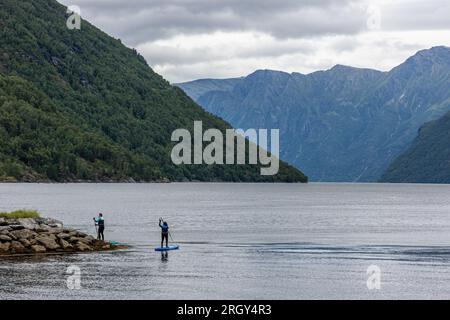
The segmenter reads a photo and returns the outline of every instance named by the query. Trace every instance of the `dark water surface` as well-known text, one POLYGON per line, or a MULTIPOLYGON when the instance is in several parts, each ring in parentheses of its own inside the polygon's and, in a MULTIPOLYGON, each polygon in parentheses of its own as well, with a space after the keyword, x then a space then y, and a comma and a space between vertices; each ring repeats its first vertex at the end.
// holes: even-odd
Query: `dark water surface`
POLYGON ((106 235, 108 239, 131 244, 130 250, 112 252, 0 260, 0 299, 273 299, 313 299, 450 298, 450 185, 316 184, 219 184, 185 183, 181 184, 0 184, 0 211, 27 208, 38 209, 44 215, 62 220, 66 225, 94 234, 93 216, 100 211, 106 216, 106 235), (165 256, 152 250, 161 239, 157 222, 161 215, 168 220, 175 240, 182 248, 165 256), (77 265, 81 271, 81 290, 69 290, 66 284, 68 266, 77 265), (368 290, 366 270, 372 264, 381 269, 381 290, 368 290))

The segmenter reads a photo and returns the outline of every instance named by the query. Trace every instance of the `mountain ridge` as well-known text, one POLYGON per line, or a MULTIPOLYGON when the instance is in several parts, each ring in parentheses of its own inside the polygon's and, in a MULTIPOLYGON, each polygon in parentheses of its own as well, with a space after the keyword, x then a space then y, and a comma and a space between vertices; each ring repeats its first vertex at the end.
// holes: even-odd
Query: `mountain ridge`
MULTIPOLYGON (((389 71, 382 71, 366 68, 359 68, 337 65, 327 70, 318 71, 308 74, 288 73, 272 78, 266 75, 266 79, 271 79, 257 85, 253 79, 255 72, 239 80, 231 90, 211 91, 197 97, 196 101, 206 110, 230 122, 235 127, 244 128, 281 128, 281 158, 303 169, 310 177, 312 181, 364 182, 377 181, 395 157, 404 152, 415 137, 420 126, 427 122, 438 118, 450 110, 448 87, 450 82, 450 47, 438 46, 430 49, 422 50, 389 71)), ((179 85, 188 95, 195 82, 179 85)))

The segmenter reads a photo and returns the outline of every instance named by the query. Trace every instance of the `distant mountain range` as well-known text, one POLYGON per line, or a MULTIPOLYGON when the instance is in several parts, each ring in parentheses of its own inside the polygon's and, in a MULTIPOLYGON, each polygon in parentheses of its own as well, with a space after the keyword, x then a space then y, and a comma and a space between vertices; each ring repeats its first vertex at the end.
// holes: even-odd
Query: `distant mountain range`
POLYGON ((194 121, 203 121, 203 129, 216 128, 224 132, 231 125, 204 111, 178 88, 172 86, 148 66, 144 58, 134 50, 126 47, 118 40, 109 36, 83 19, 80 30, 69 30, 65 24, 68 17, 67 8, 52 0, 0 0, 0 181, 56 181, 60 182, 81 181, 253 181, 257 182, 298 181, 304 182, 308 179, 296 169, 281 162, 279 174, 272 176, 260 176, 260 165, 174 165, 170 156, 173 143, 170 138, 173 130, 180 128, 192 129, 194 121))
MULTIPOLYGON (((419 52, 388 72, 356 68, 338 65, 329 70, 305 74, 263 70, 257 71, 245 77, 232 79, 206 79, 177 84, 207 111, 228 121, 236 128, 280 128, 281 158, 304 170, 312 181, 364 182, 377 181, 383 176, 382 181, 405 181, 400 177, 406 174, 405 170, 418 171, 418 167, 401 168, 404 164, 403 159, 422 156, 416 149, 420 144, 422 152, 426 152, 423 144, 430 142, 423 137, 427 133, 434 137, 447 123, 445 119, 433 124, 426 125, 412 148, 389 168, 388 172, 383 175, 393 160, 406 151, 416 137, 419 128, 429 121, 438 119, 450 110, 450 48, 440 46, 419 52)), ((416 176, 415 181, 421 181, 423 177, 416 176)))

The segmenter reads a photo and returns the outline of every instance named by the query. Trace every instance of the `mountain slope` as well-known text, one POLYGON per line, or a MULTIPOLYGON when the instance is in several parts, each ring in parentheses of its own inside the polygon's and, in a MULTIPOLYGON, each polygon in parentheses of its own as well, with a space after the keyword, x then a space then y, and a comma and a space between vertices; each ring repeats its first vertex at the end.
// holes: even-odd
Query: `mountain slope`
POLYGON ((67 178, 94 179, 101 177, 113 179, 124 179, 139 168, 142 159, 115 145, 103 137, 73 124, 60 113, 54 103, 31 83, 16 76, 4 76, 0 74, 0 142, 0 176, 3 180, 7 177, 28 181, 49 179, 58 181, 61 177, 67 178))
POLYGON ((420 130, 418 135, 406 152, 400 155, 389 167, 380 179, 380 182, 409 183, 450 183, 450 112, 439 119, 425 124, 420 130))
POLYGON ((82 179, 101 181, 134 179, 141 181, 167 180, 178 181, 186 180, 219 181, 305 181, 306 177, 302 173, 287 165, 281 163, 279 175, 272 177, 260 176, 258 166, 239 166, 173 165, 170 159, 170 152, 173 144, 170 140, 172 131, 178 128, 192 129, 194 120, 201 120, 205 129, 210 128, 227 129, 230 125, 205 112, 179 89, 173 87, 160 76, 152 71, 140 55, 83 20, 80 30, 69 30, 66 26, 66 8, 53 0, 30 0, 24 1, 0 0, 0 59, 1 89, 8 94, 2 95, 0 119, 3 145, 0 151, 0 178, 69 181, 82 179), (34 124, 21 111, 48 119, 42 123, 34 124), (11 122, 18 126, 18 130, 10 130, 6 127, 11 122), (25 91, 30 90, 30 94, 25 97, 19 96, 25 91))
POLYGON ((241 78, 233 78, 229 79, 223 79, 219 80, 213 79, 201 79, 188 82, 184 83, 174 84, 177 86, 184 90, 184 91, 189 92, 190 97, 195 100, 204 94, 211 91, 226 91, 231 89, 238 83, 241 78))
MULTIPOLYGON (((389 72, 355 68, 338 65, 329 70, 316 72, 307 75, 260 70, 242 79, 230 90, 215 90, 207 92, 195 99, 206 110, 230 122, 234 127, 245 128, 280 128, 281 144, 281 158, 303 169, 312 181, 376 181, 386 169, 392 160, 405 151, 416 135, 417 131, 424 123, 438 118, 450 110, 449 96, 450 76, 450 48, 436 47, 431 49, 421 51, 389 72)), ((182 86, 188 94, 195 88, 182 86)))

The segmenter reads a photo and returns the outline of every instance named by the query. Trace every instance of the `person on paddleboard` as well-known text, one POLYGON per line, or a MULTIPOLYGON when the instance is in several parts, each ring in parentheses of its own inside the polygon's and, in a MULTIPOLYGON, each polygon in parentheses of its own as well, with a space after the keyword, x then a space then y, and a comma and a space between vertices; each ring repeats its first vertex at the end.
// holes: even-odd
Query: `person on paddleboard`
POLYGON ((164 239, 166 242, 166 247, 168 247, 169 228, 169 227, 168 223, 161 218, 159 220, 159 225, 161 228, 162 233, 161 234, 161 248, 163 247, 164 239))
POLYGON ((100 240, 104 240, 104 234, 105 224, 103 216, 102 212, 101 214, 100 212, 97 218, 93 218, 95 222, 96 226, 98 226, 97 233, 97 239, 100 240))

